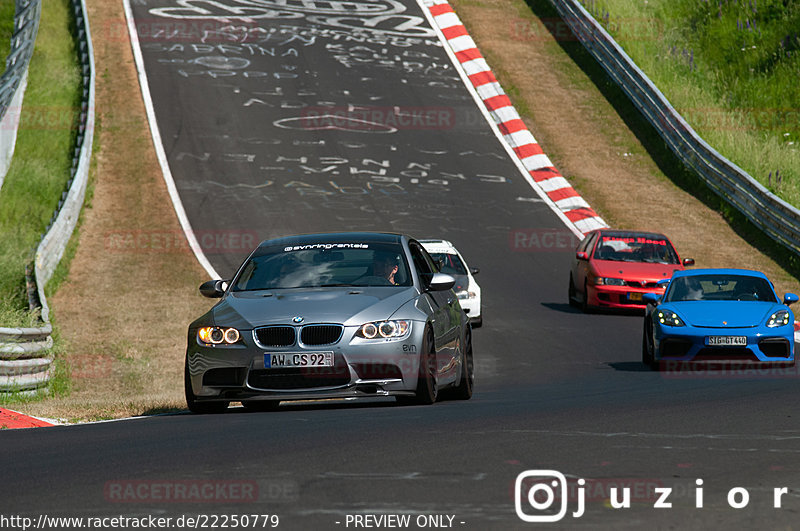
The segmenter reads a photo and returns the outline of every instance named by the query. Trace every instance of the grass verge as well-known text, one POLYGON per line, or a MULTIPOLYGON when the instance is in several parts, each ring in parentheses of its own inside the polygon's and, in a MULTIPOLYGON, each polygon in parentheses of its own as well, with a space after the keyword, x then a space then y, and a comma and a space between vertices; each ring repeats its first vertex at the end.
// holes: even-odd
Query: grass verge
POLYGON ((0 58, 3 58, 0 68, 0 72, 5 71, 5 59, 8 55, 10 51, 10 43, 14 27, 15 2, 8 0, 0 1, 0 58))
MULTIPOLYGON (((650 178, 666 178, 682 190, 696 198, 710 210, 719 213, 732 229, 759 252, 775 262, 794 279, 784 278, 793 285, 796 279, 800 279, 800 257, 773 240, 751 222, 742 214, 714 192, 672 152, 653 126, 641 114, 622 90, 608 75, 581 43, 573 35, 567 36, 563 33, 564 25, 552 22, 561 19, 548 0, 527 0, 526 3, 537 20, 550 22, 545 24, 558 48, 572 60, 579 70, 569 73, 571 83, 578 84, 584 83, 587 78, 599 91, 639 142, 644 149, 642 154, 652 159, 660 173, 650 178)), ((622 218, 617 212, 625 209, 618 204, 590 201, 593 206, 599 208, 601 213, 612 226, 617 226, 622 218)), ((636 226, 644 226, 653 212, 643 211, 636 226)), ((593 15, 599 20, 606 20, 603 10, 595 3, 593 15)), ((655 31, 648 27, 636 30, 645 36, 655 31)), ((642 24, 651 24, 650 20, 643 21, 631 13, 632 18, 642 24)), ((529 20, 523 27, 538 26, 529 20)), ((614 23, 613 17, 608 16, 606 24, 614 23)), ((609 129, 609 137, 620 134, 609 129)), ((666 211, 664 215, 673 216, 675 212, 666 211)), ((705 250, 701 256, 711 254, 710 250, 705 250)), ((623 28, 622 22, 617 22, 617 28, 623 28)), ((781 276, 772 274, 773 281, 781 276)), ((654 80, 659 89, 664 90, 660 84, 654 80)), ((627 148, 635 154, 636 148, 627 148)), ((504 87, 507 82, 501 78, 504 87)), ((672 79, 673 85, 679 82, 672 79)), ((726 267, 731 264, 719 264, 726 267)), ((641 183, 642 188, 648 184, 641 183)))
POLYGON ((27 306, 24 276, 25 266, 33 261, 34 250, 54 211, 68 180, 76 134, 76 125, 80 107, 80 73, 73 36, 73 20, 68 0, 53 0, 43 3, 38 36, 29 68, 28 79, 13 160, 0 192, 0 261, 0 324, 8 326, 23 324, 29 320, 24 310, 27 306))
POLYGON ((643 3, 624 0, 581 0, 584 5, 604 26, 704 140, 781 198, 796 206, 800 206, 800 85, 796 82, 800 77, 800 3, 778 0, 715 2, 700 2, 693 0, 652 0, 643 3))
POLYGON ((106 419, 185 410, 182 383, 187 324, 207 310, 211 303, 196 291, 206 275, 191 253, 176 249, 153 252, 142 250, 119 251, 108 247, 109 234, 181 233, 153 147, 127 33, 121 35, 101 28, 127 27, 118 3, 105 0, 87 0, 97 70, 95 139, 87 198, 77 232, 81 245, 68 248, 67 258, 74 253, 66 276, 60 268, 46 288, 61 285, 48 299, 64 350, 60 355, 69 376, 69 394, 16 404, 14 409, 35 416, 62 419, 68 422, 106 419))
MULTIPOLYGON (((28 79, 13 160, 0 192, 0 256, 0 326, 39 326, 38 312, 28 312, 25 282, 25 267, 32 262, 36 246, 54 211, 69 178, 80 107, 80 92, 81 80, 74 39, 74 21, 68 0, 43 1, 38 34, 28 73, 28 79)), ((22 404, 40 399, 46 395, 63 396, 70 389, 69 370, 63 359, 64 347, 57 329, 53 332, 54 346, 47 354, 54 358, 52 374, 48 390, 29 397, 12 395, 0 397, 0 403, 22 404)), ((5 22, 9 20, 13 30, 14 3, 4 3, 0 11, 0 39, 5 40, 5 22)), ((65 265, 61 265, 57 277, 63 277, 65 265)), ((73 255, 76 243, 71 243, 73 255)))

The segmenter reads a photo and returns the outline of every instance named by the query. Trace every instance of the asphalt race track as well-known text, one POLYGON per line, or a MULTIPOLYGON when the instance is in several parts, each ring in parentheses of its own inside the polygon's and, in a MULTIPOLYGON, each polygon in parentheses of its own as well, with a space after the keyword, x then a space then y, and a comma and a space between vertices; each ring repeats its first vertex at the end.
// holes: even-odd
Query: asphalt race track
MULTIPOLYGON (((214 268, 227 279, 257 240, 285 234, 337 230, 383 230, 450 239, 479 273, 484 299, 484 327, 475 331, 476 391, 471 402, 442 402, 430 407, 399 407, 390 399, 370 402, 294 405, 273 413, 246 413, 241 407, 213 417, 186 414, 41 430, 16 430, 2 435, 4 480, 0 488, 4 514, 93 516, 278 515, 284 529, 354 529, 358 516, 411 515, 410 526, 486 529, 531 528, 515 511, 515 479, 529 469, 560 471, 569 478, 568 512, 560 524, 569 527, 788 527, 797 524, 800 507, 800 434, 797 371, 736 374, 709 371, 654 373, 640 365, 642 316, 582 314, 566 304, 568 267, 576 241, 515 166, 469 94, 417 4, 411 1, 318 2, 149 0, 132 2, 164 150, 187 215, 214 268), (630 488, 631 508, 613 509, 607 501, 611 487, 630 488), (157 33, 158 24, 192 23, 187 35, 157 33), (666 508, 657 508, 657 489, 670 489, 666 508), (774 489, 786 487, 781 508, 774 508, 774 489), (202 8, 208 19, 188 19, 202 8), (733 509, 747 491, 749 504, 733 509), (586 513, 574 518, 581 497, 586 513), (587 479, 582 496, 577 479, 587 479), (200 496, 175 495, 195 489, 200 496)), ((529 516, 553 515, 559 504, 539 512, 522 497, 520 504, 529 516)))

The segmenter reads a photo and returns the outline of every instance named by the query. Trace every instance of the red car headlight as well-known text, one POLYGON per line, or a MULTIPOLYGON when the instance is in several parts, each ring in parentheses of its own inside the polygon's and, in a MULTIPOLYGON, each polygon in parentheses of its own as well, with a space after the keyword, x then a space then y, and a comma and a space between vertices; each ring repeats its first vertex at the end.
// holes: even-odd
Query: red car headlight
POLYGON ((626 284, 623 279, 616 278, 600 277, 596 277, 594 281, 595 285, 620 286, 625 286, 626 284))

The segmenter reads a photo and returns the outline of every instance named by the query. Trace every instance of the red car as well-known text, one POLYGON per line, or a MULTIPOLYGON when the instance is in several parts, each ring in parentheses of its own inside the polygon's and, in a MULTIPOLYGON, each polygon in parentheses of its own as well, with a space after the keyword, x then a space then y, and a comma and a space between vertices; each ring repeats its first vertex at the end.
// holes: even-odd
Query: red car
POLYGON ((589 308, 644 309, 643 293, 663 294, 664 285, 658 285, 658 281, 671 278, 673 272, 682 270, 687 266, 694 265, 694 260, 690 258, 681 260, 669 239, 664 235, 655 233, 606 229, 599 229, 589 233, 578 246, 571 267, 569 282, 569 301, 571 305, 579 306, 585 311, 589 308))

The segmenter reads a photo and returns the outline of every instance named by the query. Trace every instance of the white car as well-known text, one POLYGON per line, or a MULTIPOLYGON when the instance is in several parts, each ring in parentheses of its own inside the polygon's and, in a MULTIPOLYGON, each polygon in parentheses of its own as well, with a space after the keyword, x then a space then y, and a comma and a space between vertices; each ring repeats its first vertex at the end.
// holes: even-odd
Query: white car
POLYGON ((482 325, 481 301, 481 289, 473 276, 479 273, 479 268, 469 268, 465 260, 452 243, 445 240, 433 239, 419 240, 419 241, 432 258, 439 263, 441 272, 452 276, 457 280, 453 289, 456 293, 461 307, 469 317, 473 327, 478 327, 482 325))

